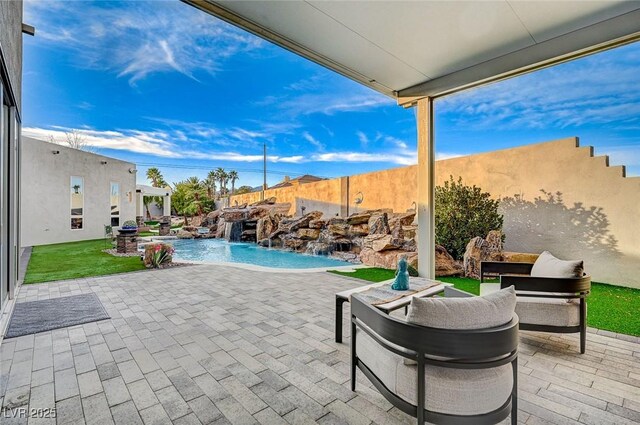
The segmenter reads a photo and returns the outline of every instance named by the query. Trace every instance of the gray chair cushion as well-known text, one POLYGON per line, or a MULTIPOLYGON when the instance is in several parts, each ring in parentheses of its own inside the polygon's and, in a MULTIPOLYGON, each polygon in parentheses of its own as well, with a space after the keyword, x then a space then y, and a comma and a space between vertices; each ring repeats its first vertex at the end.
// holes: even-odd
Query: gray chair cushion
POLYGON ((481 329, 499 326, 511 321, 516 303, 516 297, 514 288, 510 287, 481 297, 455 298, 412 298, 410 308, 406 320, 407 322, 430 327, 444 329, 481 329))
POLYGON ((577 260, 568 261, 559 259, 554 256, 548 251, 544 251, 535 262, 532 268, 530 275, 533 277, 569 278, 577 278, 582 277, 584 270, 583 261, 577 260))
POLYGON ((519 318, 521 324, 529 324, 555 326, 567 327, 568 326, 576 326, 580 324, 579 301, 554 298, 524 297, 518 297, 515 311, 519 318))
MULTIPOLYGON (((446 368, 429 365, 425 366, 425 386, 426 390, 425 405, 428 410, 449 414, 468 415, 487 413, 501 407, 510 396, 513 384, 512 367, 508 364, 494 368, 474 370, 446 368)), ((385 349, 359 328, 356 332, 356 352, 359 359, 380 379, 387 389, 413 405, 417 405, 417 367, 404 364, 401 357, 385 349)))

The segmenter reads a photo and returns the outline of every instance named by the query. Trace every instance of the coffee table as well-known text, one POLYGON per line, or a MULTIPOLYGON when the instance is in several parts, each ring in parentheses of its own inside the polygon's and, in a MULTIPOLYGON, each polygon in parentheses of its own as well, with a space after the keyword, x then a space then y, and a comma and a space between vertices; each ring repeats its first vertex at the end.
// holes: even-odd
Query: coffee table
MULTIPOLYGON (((423 290, 406 296, 387 303, 375 305, 375 307, 381 310, 386 314, 390 314, 391 312, 409 305, 413 297, 429 297, 444 292, 444 288, 448 286, 452 286, 452 284, 430 279, 419 277, 410 277, 410 284, 419 282, 424 283, 434 282, 436 285, 423 290)), ((335 342, 342 343, 343 319, 343 305, 346 301, 348 303, 352 294, 364 291, 377 286, 389 285, 394 279, 389 280, 347 290, 336 293, 335 331, 335 342)))

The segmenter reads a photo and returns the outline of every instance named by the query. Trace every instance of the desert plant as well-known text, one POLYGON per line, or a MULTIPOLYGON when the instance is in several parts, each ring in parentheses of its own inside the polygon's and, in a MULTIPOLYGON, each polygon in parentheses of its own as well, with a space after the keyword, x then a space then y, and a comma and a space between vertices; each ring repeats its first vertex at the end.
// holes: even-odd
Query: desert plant
POLYGON ((138 226, 137 225, 136 221, 130 220, 128 220, 124 222, 121 227, 123 229, 137 229, 138 226))
POLYGON ((466 246, 471 239, 477 236, 485 237, 490 230, 502 230, 503 217, 498 211, 499 201, 492 199, 490 194, 482 191, 478 186, 468 186, 464 184, 461 177, 456 182, 451 175, 449 181, 445 181, 444 185, 435 187, 435 229, 436 243, 443 246, 456 259, 462 259, 466 246))
POLYGON ((163 265, 172 262, 172 256, 175 251, 172 245, 162 243, 158 243, 151 246, 144 248, 149 251, 149 255, 146 256, 147 262, 147 266, 154 268, 159 268, 163 265))

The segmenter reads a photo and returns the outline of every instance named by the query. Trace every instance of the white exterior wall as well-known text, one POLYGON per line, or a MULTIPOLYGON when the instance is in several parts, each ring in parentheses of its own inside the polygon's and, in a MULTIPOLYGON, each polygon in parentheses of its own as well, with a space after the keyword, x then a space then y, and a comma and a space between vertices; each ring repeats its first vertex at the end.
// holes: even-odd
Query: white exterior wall
POLYGON ((21 246, 30 246, 104 238, 104 225, 110 224, 110 182, 120 183, 120 225, 126 220, 135 220, 135 196, 136 174, 128 171, 136 168, 135 164, 34 139, 23 137, 22 150, 21 177, 21 246), (84 178, 84 199, 83 230, 71 230, 70 193, 70 181, 72 175, 84 178), (52 151, 60 151, 55 156, 52 151), (100 164, 104 160, 108 164, 100 164))

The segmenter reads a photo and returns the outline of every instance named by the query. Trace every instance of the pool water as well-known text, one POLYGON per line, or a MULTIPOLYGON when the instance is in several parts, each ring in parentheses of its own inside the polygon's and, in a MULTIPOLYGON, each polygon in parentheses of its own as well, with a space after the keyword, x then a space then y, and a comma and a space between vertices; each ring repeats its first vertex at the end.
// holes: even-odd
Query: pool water
POLYGON ((330 258, 325 256, 315 256, 280 250, 264 248, 252 243, 230 243, 221 239, 198 239, 194 240, 182 239, 167 241, 175 247, 174 259, 179 260, 205 262, 229 262, 250 264, 267 267, 299 269, 348 266, 352 264, 347 262, 330 258))

